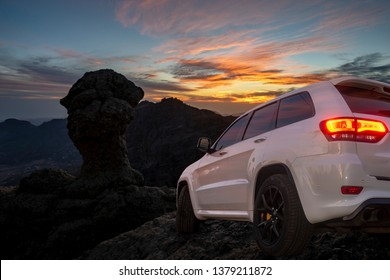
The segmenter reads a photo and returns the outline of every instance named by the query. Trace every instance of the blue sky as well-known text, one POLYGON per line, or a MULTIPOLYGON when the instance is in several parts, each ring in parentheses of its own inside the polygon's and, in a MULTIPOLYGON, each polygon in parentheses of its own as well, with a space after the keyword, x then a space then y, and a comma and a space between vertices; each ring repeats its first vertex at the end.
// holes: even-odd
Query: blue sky
POLYGON ((66 110, 59 105, 59 99, 66 95, 72 84, 86 72, 109 67, 123 74, 144 89, 146 100, 156 101, 169 96, 177 97, 189 104, 218 111, 224 114, 241 112, 293 88, 343 75, 354 75, 390 82, 390 1, 339 1, 282 1, 190 0, 184 1, 70 0, 64 1, 34 0, 0 0, 0 121, 10 117, 20 119, 66 117, 66 110))

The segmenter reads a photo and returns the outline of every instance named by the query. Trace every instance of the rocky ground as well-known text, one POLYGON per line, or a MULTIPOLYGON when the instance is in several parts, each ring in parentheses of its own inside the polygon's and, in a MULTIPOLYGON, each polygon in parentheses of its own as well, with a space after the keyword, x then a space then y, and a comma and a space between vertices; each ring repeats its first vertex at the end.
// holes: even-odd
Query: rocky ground
MULTIPOLYGON (((212 220, 202 222, 198 233, 188 234, 177 234, 176 229, 173 190, 146 187, 140 188, 121 188, 121 190, 108 190, 92 199, 66 198, 57 195, 37 193, 17 193, 18 187, 0 188, 0 211, 2 259, 172 259, 274 259, 259 251, 252 234, 252 224, 245 222, 222 221, 212 220), (136 205, 140 209, 149 209, 150 213, 134 211, 131 205, 136 205), (162 201, 169 204, 164 208, 162 201), (170 208, 171 212, 164 214, 170 208)), ((326 232, 316 234, 305 251, 299 255, 280 259, 385 259, 390 259, 390 235, 376 235, 358 232, 343 234, 326 232)))
MULTIPOLYGON (((263 254, 258 248, 252 235, 252 224, 243 222, 221 221, 213 220, 202 222, 199 232, 186 235, 177 234, 175 228, 175 212, 171 212, 146 223, 134 230, 122 234, 112 239, 103 242, 91 250, 84 253, 80 258, 85 259, 272 259, 271 257, 263 254)), ((352 233, 342 234, 327 232, 314 235, 307 249, 300 255, 278 259, 364 259, 390 259, 390 244, 389 235, 372 235, 364 233, 352 233)))
POLYGON ((72 182, 72 178, 62 170, 41 170, 25 178, 19 187, 0 188, 0 259, 75 259, 86 250, 90 249, 106 239, 112 238, 125 231, 134 229, 150 220, 175 209, 174 189, 129 185, 115 186, 111 188, 105 188, 92 194, 82 190, 78 185, 75 191, 67 181, 72 182))

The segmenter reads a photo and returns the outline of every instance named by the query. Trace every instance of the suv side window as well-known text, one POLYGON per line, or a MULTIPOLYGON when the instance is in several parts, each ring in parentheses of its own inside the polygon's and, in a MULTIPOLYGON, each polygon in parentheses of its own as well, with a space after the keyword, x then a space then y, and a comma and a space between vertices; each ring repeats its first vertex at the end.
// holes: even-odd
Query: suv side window
POLYGON ((280 103, 276 126, 277 128, 309 118, 314 116, 315 112, 313 103, 310 96, 308 92, 304 92, 286 98, 281 100, 280 103))
POLYGON ((275 128, 275 124, 277 107, 277 103, 275 102, 271 104, 270 104, 255 111, 251 119, 244 136, 244 140, 255 136, 269 131, 275 128))
POLYGON ((216 143, 214 146, 214 150, 219 150, 234 144, 242 140, 242 137, 247 124, 250 116, 250 114, 247 114, 236 121, 229 127, 216 143))

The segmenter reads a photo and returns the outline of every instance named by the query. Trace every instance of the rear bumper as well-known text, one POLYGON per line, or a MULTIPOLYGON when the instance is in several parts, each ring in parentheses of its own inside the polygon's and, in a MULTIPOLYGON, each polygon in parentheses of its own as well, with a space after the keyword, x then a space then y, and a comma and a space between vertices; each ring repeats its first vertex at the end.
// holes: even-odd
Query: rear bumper
POLYGON ((341 218, 323 222, 322 224, 327 227, 338 228, 345 228, 352 229, 361 230, 369 232, 390 232, 390 198, 373 198, 364 202, 354 211, 349 215, 345 216, 341 218))
MULTIPOLYGON (((330 154, 296 159, 290 169, 296 185, 306 217, 313 224, 321 223, 335 219, 341 219, 342 222, 345 217, 354 217, 348 219, 350 220, 357 216, 362 207, 367 207, 367 203, 373 204, 373 199, 383 199, 383 201, 390 201, 390 182, 387 177, 377 177, 368 175, 363 168, 361 161, 355 153, 346 153, 344 154, 330 154), (345 195, 341 193, 341 186, 358 186, 363 187, 363 191, 358 195, 345 195)), ((367 216, 367 211, 364 212, 367 216)))

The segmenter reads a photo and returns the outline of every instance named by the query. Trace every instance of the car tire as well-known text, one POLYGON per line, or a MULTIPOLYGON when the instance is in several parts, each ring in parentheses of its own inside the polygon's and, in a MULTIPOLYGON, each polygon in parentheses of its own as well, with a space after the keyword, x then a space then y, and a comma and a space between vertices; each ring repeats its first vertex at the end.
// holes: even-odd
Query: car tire
POLYGON ((267 178, 261 185, 255 200, 254 221, 254 228, 256 241, 261 250, 268 255, 276 257, 294 255, 300 253, 305 249, 313 234, 313 227, 308 221, 303 211, 295 185, 289 179, 287 175, 283 174, 276 174, 267 178))
POLYGON ((197 231, 199 227, 199 220, 195 217, 190 197, 188 186, 186 184, 182 189, 179 195, 178 202, 176 217, 176 228, 178 233, 192 233, 197 231))

